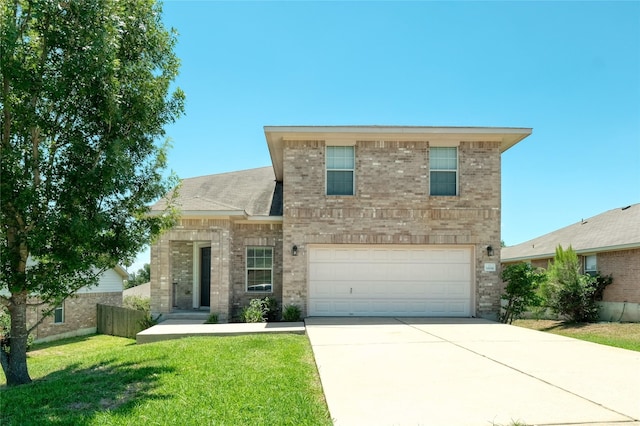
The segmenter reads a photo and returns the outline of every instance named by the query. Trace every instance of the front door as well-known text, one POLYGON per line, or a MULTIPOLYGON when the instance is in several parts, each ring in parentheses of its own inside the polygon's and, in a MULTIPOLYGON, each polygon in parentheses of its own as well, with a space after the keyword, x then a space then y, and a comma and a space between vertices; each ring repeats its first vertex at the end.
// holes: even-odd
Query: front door
POLYGON ((211 268, 211 247, 205 247, 200 249, 200 307, 206 307, 210 306, 210 280, 211 276, 210 272, 211 268))

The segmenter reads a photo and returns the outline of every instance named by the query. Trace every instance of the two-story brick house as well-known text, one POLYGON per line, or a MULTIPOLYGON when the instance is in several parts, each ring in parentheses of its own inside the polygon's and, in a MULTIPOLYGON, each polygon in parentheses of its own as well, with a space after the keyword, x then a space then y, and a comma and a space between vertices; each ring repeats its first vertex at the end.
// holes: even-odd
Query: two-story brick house
MULTIPOLYGON (((223 321, 232 318, 254 297, 273 296, 284 305, 296 304, 306 316, 475 316, 495 318, 499 312, 501 284, 499 276, 501 197, 501 153, 531 134, 530 128, 354 126, 264 127, 273 167, 184 179, 177 202, 182 211, 179 225, 159 237, 151 251, 151 281, 152 311, 162 313, 186 309, 202 309, 218 314, 223 321)), ((162 200, 152 208, 158 213, 166 206, 162 200)))

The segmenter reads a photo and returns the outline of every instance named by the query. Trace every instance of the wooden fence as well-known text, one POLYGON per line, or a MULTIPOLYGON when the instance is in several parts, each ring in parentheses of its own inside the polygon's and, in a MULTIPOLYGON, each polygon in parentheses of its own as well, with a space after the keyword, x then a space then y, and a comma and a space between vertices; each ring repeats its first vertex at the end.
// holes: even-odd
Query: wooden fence
POLYGON ((135 338, 137 333, 142 331, 143 327, 140 322, 145 319, 147 314, 142 311, 113 306, 97 304, 97 333, 130 338, 135 338))

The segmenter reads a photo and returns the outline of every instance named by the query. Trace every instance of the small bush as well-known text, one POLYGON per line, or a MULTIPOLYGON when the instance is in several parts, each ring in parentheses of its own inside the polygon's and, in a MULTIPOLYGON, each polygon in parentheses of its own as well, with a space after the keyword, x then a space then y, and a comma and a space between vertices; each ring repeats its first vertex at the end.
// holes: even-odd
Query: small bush
POLYGON ((146 315, 144 319, 137 321, 142 330, 146 329, 158 324, 158 321, 161 315, 159 315, 155 318, 152 317, 150 306, 150 298, 135 295, 126 296, 123 300, 123 307, 140 311, 145 312, 146 315))
POLYGON ((276 299, 272 297, 266 297, 262 299, 265 304, 267 309, 266 316, 266 321, 270 322, 279 321, 279 308, 278 303, 276 299))
POLYGON ((206 324, 218 324, 219 320, 218 314, 217 313, 214 313, 210 314, 206 322, 206 324))
POLYGON ((241 318, 242 322, 249 323, 253 323, 266 322, 266 318, 268 310, 267 303, 262 299, 252 299, 248 307, 243 308, 241 314, 241 318))
POLYGON ((295 305, 288 305, 284 307, 283 314, 283 320, 289 322, 297 322, 301 320, 301 311, 299 307, 295 305))
POLYGON ((141 331, 151 327, 158 324, 158 321, 161 315, 160 313, 155 319, 151 314, 152 313, 148 313, 142 320, 138 321, 138 323, 141 327, 141 331))
POLYGON ((241 321, 246 323, 267 322, 277 321, 279 314, 278 304, 276 299, 270 297, 266 297, 262 299, 252 299, 248 307, 243 308, 240 317, 241 321))
POLYGON ((595 290, 593 294, 593 299, 596 301, 603 301, 603 293, 606 287, 612 283, 613 279, 611 275, 602 275, 598 272, 594 277, 596 281, 595 284, 595 290))

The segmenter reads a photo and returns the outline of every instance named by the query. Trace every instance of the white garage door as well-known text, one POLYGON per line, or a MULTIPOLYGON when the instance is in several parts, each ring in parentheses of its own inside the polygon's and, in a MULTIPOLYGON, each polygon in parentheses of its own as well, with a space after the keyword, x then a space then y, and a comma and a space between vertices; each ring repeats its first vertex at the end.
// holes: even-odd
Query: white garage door
POLYGON ((471 315, 471 248, 436 248, 432 246, 408 247, 332 246, 328 247, 310 247, 309 258, 309 316, 456 316, 463 317, 471 315))

